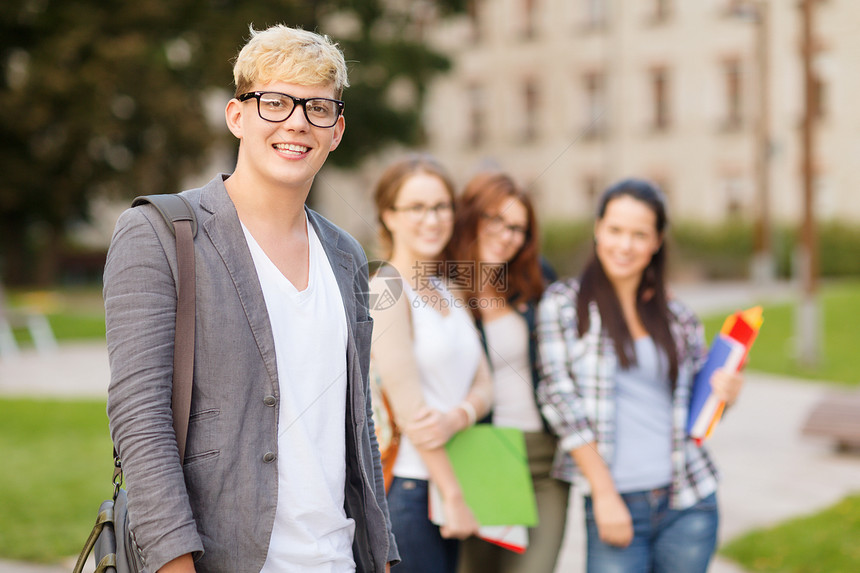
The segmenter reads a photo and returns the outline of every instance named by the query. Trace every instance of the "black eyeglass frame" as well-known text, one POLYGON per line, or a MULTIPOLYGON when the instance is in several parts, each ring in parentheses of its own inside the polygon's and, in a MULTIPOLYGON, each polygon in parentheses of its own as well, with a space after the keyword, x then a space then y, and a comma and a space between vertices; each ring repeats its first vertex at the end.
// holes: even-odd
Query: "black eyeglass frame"
POLYGON ((437 219, 444 219, 453 217, 455 205, 451 200, 447 202, 441 202, 434 205, 419 204, 407 205, 401 207, 393 206, 388 209, 396 213, 406 213, 413 217, 417 220, 422 221, 432 212, 436 215, 437 219))
POLYGON ((489 225, 495 226, 497 227, 496 234, 506 230, 515 236, 520 236, 524 241, 530 238, 531 234, 531 229, 517 225, 508 225, 500 215, 491 215, 487 213, 481 213, 480 217, 489 225))
POLYGON ((241 94, 235 97, 240 101, 244 102, 250 99, 256 99, 258 113, 259 117, 265 121, 273 123, 281 123, 289 119, 297 107, 301 107, 306 119, 311 125, 321 128, 330 128, 335 126, 343 113, 344 107, 344 102, 336 99, 320 97, 300 98, 282 92, 264 91, 255 91, 241 94), (293 107, 289 114, 281 120, 273 120, 265 118, 261 111, 261 97, 267 94, 273 94, 289 98, 293 103, 293 107), (311 120, 308 114, 306 106, 307 102, 316 100, 322 100, 335 103, 337 112, 333 121, 330 125, 320 125, 311 120))

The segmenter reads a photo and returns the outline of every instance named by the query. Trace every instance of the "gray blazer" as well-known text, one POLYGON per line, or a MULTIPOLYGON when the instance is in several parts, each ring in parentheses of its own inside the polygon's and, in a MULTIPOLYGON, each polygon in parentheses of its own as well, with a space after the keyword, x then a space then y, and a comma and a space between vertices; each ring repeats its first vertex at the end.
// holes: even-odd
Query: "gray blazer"
MULTIPOLYGON (((150 204, 125 211, 118 221, 108 255, 104 277, 107 337, 111 371, 107 408, 112 436, 122 460, 127 485, 131 528, 150 572, 174 558, 193 551, 198 572, 259 572, 265 562, 277 505, 279 388, 273 335, 259 280, 233 204, 219 175, 204 187, 183 192, 196 213, 199 229, 195 241, 197 288, 195 366, 190 420, 184 466, 180 467, 170 407, 175 307, 176 256, 174 239, 166 223, 150 204)), ((353 549, 358 572, 382 572, 387 561, 400 561, 390 526, 367 383, 372 321, 368 313, 366 256, 357 241, 310 209, 307 214, 322 243, 337 279, 348 320, 345 511, 356 523, 353 549)))

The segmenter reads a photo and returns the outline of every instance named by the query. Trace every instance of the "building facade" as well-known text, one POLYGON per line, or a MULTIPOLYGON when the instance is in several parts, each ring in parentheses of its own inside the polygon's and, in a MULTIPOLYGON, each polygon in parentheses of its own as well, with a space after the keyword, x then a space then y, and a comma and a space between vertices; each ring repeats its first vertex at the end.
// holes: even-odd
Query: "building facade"
MULTIPOLYGON (((452 59, 454 69, 431 86, 425 112, 429 151, 438 156, 462 180, 481 168, 496 166, 511 172, 534 192, 541 214, 548 219, 588 218, 592 213, 595 196, 609 183, 627 176, 645 177, 660 183, 669 197, 674 218, 714 223, 737 217, 753 219, 764 204, 770 221, 790 223, 799 222, 803 208, 801 129, 805 106, 801 53, 801 10, 794 0, 472 0, 468 16, 439 23, 431 40, 452 59)), ((860 149, 860 107, 853 104, 860 91, 860 36, 855 32, 860 19, 860 3, 849 0, 819 0, 815 6, 816 143, 813 167, 816 218, 860 221, 858 153, 860 149)))

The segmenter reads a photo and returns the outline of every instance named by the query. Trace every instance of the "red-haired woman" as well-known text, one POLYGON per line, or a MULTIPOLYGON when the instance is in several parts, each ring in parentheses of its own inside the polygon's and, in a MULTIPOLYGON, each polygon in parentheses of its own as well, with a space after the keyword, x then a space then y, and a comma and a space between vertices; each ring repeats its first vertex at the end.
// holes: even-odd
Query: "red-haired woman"
POLYGON ((493 372, 493 390, 492 423, 497 426, 514 427, 524 431, 529 463, 538 504, 539 524, 529 530, 529 546, 524 554, 517 554, 474 537, 463 542, 460 572, 552 573, 563 538, 569 490, 568 484, 549 476, 556 447, 556 439, 543 419, 536 402, 537 373, 536 358, 535 309, 546 285, 553 277, 551 270, 541 262, 538 250, 538 231, 533 205, 527 193, 509 176, 503 173, 483 173, 474 177, 467 185, 457 205, 454 235, 448 249, 446 267, 472 312, 481 333, 493 372))

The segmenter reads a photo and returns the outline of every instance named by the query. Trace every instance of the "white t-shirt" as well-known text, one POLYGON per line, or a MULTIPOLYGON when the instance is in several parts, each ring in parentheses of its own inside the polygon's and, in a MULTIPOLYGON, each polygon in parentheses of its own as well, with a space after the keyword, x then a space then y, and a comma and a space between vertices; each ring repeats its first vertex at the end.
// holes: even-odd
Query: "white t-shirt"
MULTIPOLYGON (((453 298, 439 280, 431 280, 450 311, 445 317, 420 297, 404 282, 404 292, 411 305, 415 356, 420 373, 421 390, 427 406, 445 412, 454 408, 464 400, 470 389, 479 364, 482 350, 478 335, 470 316, 453 298)), ((394 476, 425 480, 429 478, 429 473, 416 449, 404 433, 393 470, 394 476)))
POLYGON ((492 366, 494 387, 493 424, 497 426, 517 428, 524 431, 535 432, 543 430, 542 422, 536 405, 529 356, 529 333, 525 318, 517 312, 512 311, 484 324, 484 328, 490 360, 492 366))
POLYGON ((288 572, 317 573, 347 572, 355 570, 352 548, 355 524, 344 512, 345 466, 345 415, 347 384, 346 363, 347 329, 345 310, 335 276, 321 243, 312 226, 306 219, 309 247, 309 271, 307 288, 300 292, 277 268, 243 225, 247 241, 261 284, 274 336, 279 382, 278 461, 278 500, 273 530, 263 573, 288 572))

